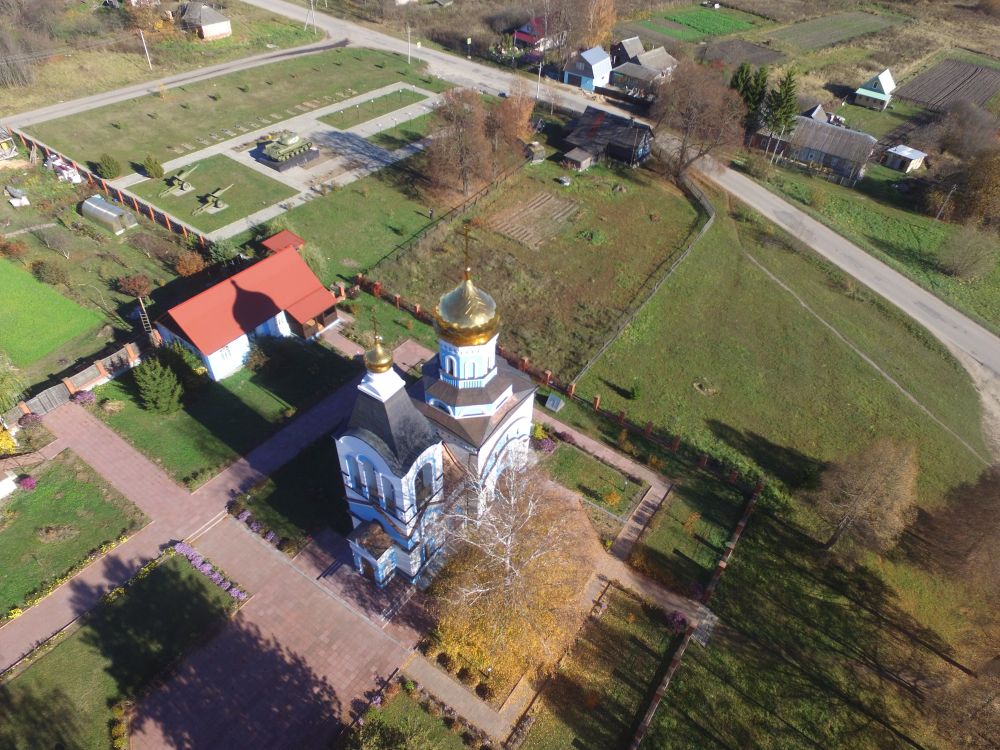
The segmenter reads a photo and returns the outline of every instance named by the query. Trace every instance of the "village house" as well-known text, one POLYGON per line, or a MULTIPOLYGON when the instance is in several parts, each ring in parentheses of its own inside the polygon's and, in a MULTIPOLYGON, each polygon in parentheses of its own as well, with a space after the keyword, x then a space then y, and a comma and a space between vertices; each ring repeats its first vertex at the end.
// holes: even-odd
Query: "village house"
POLYGON ((242 369, 256 337, 294 337, 305 340, 313 339, 337 320, 335 295, 324 287, 298 253, 305 241, 286 230, 265 241, 265 245, 273 254, 169 310, 156 323, 156 329, 167 344, 178 340, 202 359, 211 378, 218 381, 242 369))
POLYGON ((550 35, 546 34, 547 29, 546 18, 539 16, 531 19, 513 32, 513 41, 517 46, 541 52, 560 46, 565 37, 565 32, 550 35))
POLYGON ((653 134, 649 126, 626 117, 615 115, 593 107, 588 107, 572 124, 572 131, 565 137, 566 142, 574 147, 562 157, 569 167, 583 170, 603 157, 632 166, 637 166, 647 159, 651 153, 653 134))
POLYGON ((891 94, 895 90, 896 86, 890 71, 887 69, 872 78, 856 90, 854 96, 854 104, 881 111, 886 109, 892 98, 891 94))
POLYGON ((887 150, 885 156, 885 164, 888 168, 900 171, 904 173, 909 173, 918 169, 923 165, 927 155, 926 153, 905 145, 897 145, 887 150))
POLYGON ((603 48, 597 46, 584 51, 575 53, 566 64, 563 75, 563 83, 576 86, 588 91, 593 91, 597 87, 605 87, 610 83, 611 59, 609 55, 603 48))
POLYGON ((630 37, 612 46, 613 67, 610 76, 610 85, 616 87, 636 96, 647 97, 653 96, 661 80, 669 76, 679 62, 661 46, 646 51, 638 37, 630 37))
POLYGON ((220 39, 231 36, 232 32, 231 23, 227 17, 211 6, 202 2, 188 2, 184 7, 180 16, 180 22, 183 29, 196 32, 201 39, 208 41, 220 39))
POLYGON ((751 140, 752 145, 811 168, 831 172, 854 183, 864 175, 865 167, 875 148, 878 139, 865 133, 800 115, 795 117, 794 127, 790 131, 774 134, 764 130, 754 134, 751 140))
POLYGON ((639 55, 643 53, 645 49, 643 44, 638 36, 633 36, 612 44, 610 53, 613 67, 617 67, 629 62, 636 62, 639 55))

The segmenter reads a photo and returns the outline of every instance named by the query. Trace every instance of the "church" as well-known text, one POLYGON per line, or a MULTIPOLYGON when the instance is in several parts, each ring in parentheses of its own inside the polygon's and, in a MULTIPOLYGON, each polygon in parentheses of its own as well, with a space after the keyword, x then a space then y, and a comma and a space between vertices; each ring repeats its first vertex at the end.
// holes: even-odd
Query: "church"
POLYGON ((444 478, 444 460, 451 461, 482 490, 478 497, 488 499, 496 479, 506 466, 521 464, 527 459, 535 386, 529 378, 496 355, 501 318, 492 296, 475 286, 466 267, 462 283, 442 296, 433 314, 438 341, 438 357, 424 364, 422 380, 408 387, 394 366, 392 355, 377 334, 374 346, 363 355, 366 372, 359 384, 350 419, 335 440, 349 508, 355 529, 348 535, 356 570, 382 586, 396 575, 416 584, 443 542, 435 531, 447 496, 444 478))

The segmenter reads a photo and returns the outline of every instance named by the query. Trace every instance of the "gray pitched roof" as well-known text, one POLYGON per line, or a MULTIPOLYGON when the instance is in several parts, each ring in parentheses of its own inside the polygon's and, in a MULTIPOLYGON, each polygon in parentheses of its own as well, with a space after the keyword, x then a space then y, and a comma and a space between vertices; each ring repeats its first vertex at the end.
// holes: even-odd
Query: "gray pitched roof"
POLYGON ((627 62, 613 69, 612 73, 617 73, 639 81, 651 82, 657 79, 661 74, 659 71, 633 62, 627 62))
POLYGON ((790 138, 784 138, 797 148, 808 148, 841 158, 857 161, 868 160, 878 140, 872 136, 862 132, 822 122, 799 115, 795 117, 796 125, 790 138))
POLYGON ((644 67, 651 68, 662 73, 666 73, 678 65, 678 60, 671 55, 661 46, 642 53, 638 57, 637 62, 644 67))
POLYGON ((644 52, 643 44, 638 36, 634 36, 620 41, 620 46, 629 59, 634 59, 644 52))
POLYGON ((596 156, 600 156, 611 146, 617 146, 626 149, 631 149, 642 143, 644 139, 651 137, 651 128, 644 123, 588 106, 573 124, 573 130, 565 137, 566 142, 575 147, 581 148, 596 156))
POLYGON ((401 388, 384 403, 364 392, 358 391, 347 429, 344 433, 358 438, 377 450, 397 476, 403 476, 417 457, 430 446, 438 442, 427 420, 415 407, 405 388, 401 388))
POLYGON ((198 26, 204 26, 227 21, 228 18, 212 7, 200 2, 189 2, 185 7, 182 14, 182 21, 185 23, 198 26))

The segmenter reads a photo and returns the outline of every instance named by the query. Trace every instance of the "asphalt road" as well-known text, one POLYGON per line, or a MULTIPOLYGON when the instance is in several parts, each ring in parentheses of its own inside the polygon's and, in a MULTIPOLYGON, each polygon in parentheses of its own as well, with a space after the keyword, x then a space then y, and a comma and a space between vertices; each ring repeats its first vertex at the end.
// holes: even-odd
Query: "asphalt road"
MULTIPOLYGON (((796 237, 843 270, 888 300, 924 326, 946 345, 964 352, 1000 378, 1000 338, 787 202, 746 177, 727 168, 708 163, 703 173, 705 177, 729 192, 796 237)), ((162 86, 171 87, 345 44, 386 50, 407 54, 408 46, 406 41, 354 23, 316 12, 316 25, 338 42, 327 41, 289 50, 282 50, 173 76, 8 117, 4 122, 13 126, 22 126, 91 109, 156 91, 162 86)), ((409 48, 410 55, 428 62, 431 73, 459 85, 493 93, 508 90, 514 78, 513 74, 448 53, 425 47, 418 49, 415 43, 409 48)), ((616 109, 581 92, 553 85, 542 80, 540 99, 549 101, 555 98, 559 105, 582 111, 587 104, 616 109)), ((248 3, 304 23, 308 13, 306 8, 280 0, 243 0, 248 3)))

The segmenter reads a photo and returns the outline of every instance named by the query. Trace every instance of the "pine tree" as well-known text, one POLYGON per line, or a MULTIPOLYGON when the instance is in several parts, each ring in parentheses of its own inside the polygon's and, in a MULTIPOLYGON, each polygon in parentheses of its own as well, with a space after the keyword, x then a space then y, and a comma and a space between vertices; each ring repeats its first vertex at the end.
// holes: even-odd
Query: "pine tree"
POLYGON ((769 71, 768 66, 760 66, 755 72, 748 82, 746 92, 743 97, 747 111, 746 120, 746 128, 748 132, 754 132, 760 128, 764 121, 767 110, 767 102, 769 71))
POLYGON ((122 173, 122 167, 120 162, 112 155, 106 153, 102 154, 96 166, 96 171, 99 176, 107 180, 117 178, 122 173))
POLYGON ((769 92, 767 96, 767 107, 766 124, 772 133, 779 133, 788 130, 792 127, 797 111, 796 83, 794 70, 789 70, 781 79, 777 88, 769 92))
POLYGON ((747 97, 753 77, 753 74, 750 65, 746 62, 742 62, 734 73, 730 81, 730 88, 736 90, 744 100, 747 104, 747 97))
POLYGON ((164 169, 161 163, 151 154, 146 156, 143 162, 143 168, 148 178, 159 179, 164 176, 164 169))
POLYGON ((168 414, 177 411, 180 407, 183 389, 175 373, 170 367, 166 366, 158 359, 153 358, 146 361, 134 370, 134 376, 144 408, 157 413, 168 414))

